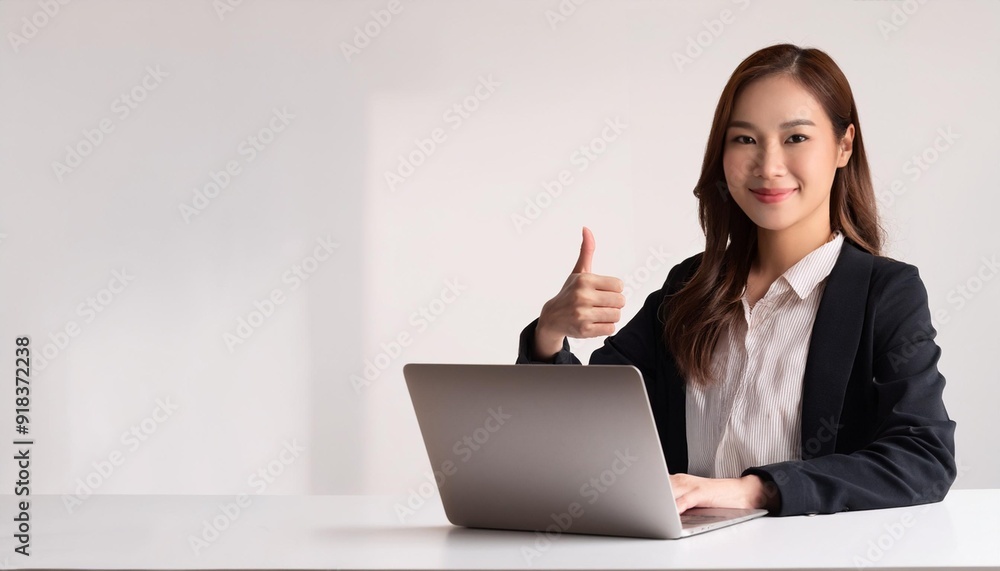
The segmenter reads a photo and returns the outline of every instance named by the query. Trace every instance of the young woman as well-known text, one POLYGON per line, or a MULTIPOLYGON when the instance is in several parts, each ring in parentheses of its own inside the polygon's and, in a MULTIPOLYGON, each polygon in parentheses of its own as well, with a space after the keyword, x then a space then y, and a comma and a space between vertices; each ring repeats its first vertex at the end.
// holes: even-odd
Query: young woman
POLYGON ((833 60, 822 51, 783 44, 761 49, 742 62, 730 77, 717 106, 695 195, 699 200, 699 220, 706 237, 705 250, 673 267, 661 289, 649 295, 635 317, 614 334, 624 302, 622 280, 590 273, 595 238, 586 227, 578 262, 560 291, 521 333, 518 363, 580 364, 565 339, 612 335, 591 355, 590 364, 632 364, 642 371, 680 511, 695 507, 765 507, 774 515, 798 515, 911 505, 942 500, 955 478, 954 429, 941 398, 945 380, 936 367, 939 356, 924 287, 916 267, 881 255, 882 235, 857 111, 848 81, 833 60))

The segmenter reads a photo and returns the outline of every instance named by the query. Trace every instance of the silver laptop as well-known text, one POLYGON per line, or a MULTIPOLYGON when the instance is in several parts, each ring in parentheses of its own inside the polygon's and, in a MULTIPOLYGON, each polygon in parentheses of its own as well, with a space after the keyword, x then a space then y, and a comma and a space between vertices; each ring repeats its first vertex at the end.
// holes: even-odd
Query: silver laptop
POLYGON ((632 365, 510 365, 409 363, 402 369, 447 518, 452 524, 465 527, 671 539, 679 538, 746 521, 768 513, 762 509, 697 508, 678 514, 663 453, 641 373, 632 365))

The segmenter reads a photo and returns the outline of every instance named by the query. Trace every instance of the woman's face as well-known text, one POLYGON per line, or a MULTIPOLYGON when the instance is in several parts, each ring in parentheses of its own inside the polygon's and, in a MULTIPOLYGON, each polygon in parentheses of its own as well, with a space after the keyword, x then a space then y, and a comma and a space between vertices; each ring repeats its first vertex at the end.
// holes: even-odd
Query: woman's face
POLYGON ((841 142, 836 141, 831 123, 823 109, 810 93, 788 76, 778 75, 757 80, 747 84, 735 102, 731 120, 726 132, 723 157, 725 175, 730 194, 741 208, 758 227, 773 230, 782 230, 795 226, 829 230, 829 199, 836 169, 847 164, 853 142, 854 126, 850 124, 841 142))

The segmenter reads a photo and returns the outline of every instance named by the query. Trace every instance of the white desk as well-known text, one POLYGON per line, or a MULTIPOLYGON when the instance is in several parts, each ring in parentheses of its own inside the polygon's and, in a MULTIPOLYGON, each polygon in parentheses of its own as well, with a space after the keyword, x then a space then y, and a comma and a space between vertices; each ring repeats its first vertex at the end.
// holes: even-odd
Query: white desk
POLYGON ((393 507, 400 498, 376 496, 249 496, 250 502, 214 541, 195 555, 188 538, 202 534, 203 522, 217 516, 224 521, 219 505, 234 502, 235 496, 92 496, 70 515, 59 496, 32 496, 30 557, 15 555, 12 520, 17 497, 0 495, 3 516, 0 563, 12 568, 155 569, 429 569, 440 568, 511 569, 634 569, 638 568, 733 569, 855 569, 862 566, 889 568, 1000 568, 1000 490, 953 490, 944 502, 923 506, 810 517, 763 518, 681 540, 651 540, 562 534, 528 563, 522 549, 535 547, 535 533, 454 528, 446 521, 439 499, 435 496, 402 524, 393 507))

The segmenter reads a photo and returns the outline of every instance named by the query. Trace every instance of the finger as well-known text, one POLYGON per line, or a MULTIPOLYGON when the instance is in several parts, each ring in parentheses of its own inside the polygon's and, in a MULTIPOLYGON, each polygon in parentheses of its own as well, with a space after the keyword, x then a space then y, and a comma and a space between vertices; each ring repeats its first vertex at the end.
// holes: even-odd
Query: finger
POLYGON ((581 277, 582 283, 593 289, 602 291, 619 293, 623 291, 624 287, 624 283, 621 279, 611 276, 604 276, 593 274, 589 274, 585 277, 581 277))
POLYGON ((595 307, 588 311, 588 321, 593 323, 610 324, 618 322, 621 318, 621 310, 616 308, 595 307))
POLYGON ((578 259, 572 273, 591 273, 593 253, 595 248, 595 241, 592 233, 587 227, 583 227, 583 238, 578 259))
POLYGON ((687 510, 694 506, 690 505, 687 496, 681 496, 675 498, 675 503, 679 514, 683 514, 687 510))
POLYGON ((593 304, 594 307, 610 308, 622 309, 625 304, 625 296, 620 293, 604 291, 596 291, 593 295, 594 299, 593 304))
POLYGON ((700 506, 703 499, 703 493, 698 488, 692 488, 680 493, 675 491, 675 502, 678 508, 678 512, 682 513, 686 510, 700 506))
POLYGON ((580 327, 579 338, 590 338, 602 336, 608 336, 614 334, 614 323, 587 323, 580 327))
MULTIPOLYGON (((602 291, 589 288, 581 288, 573 292, 573 297, 571 298, 572 308, 579 312, 586 311, 593 308, 608 308, 619 310, 623 308, 625 303, 625 296, 619 293, 602 291)), ((583 313, 576 317, 583 319, 583 313)))

